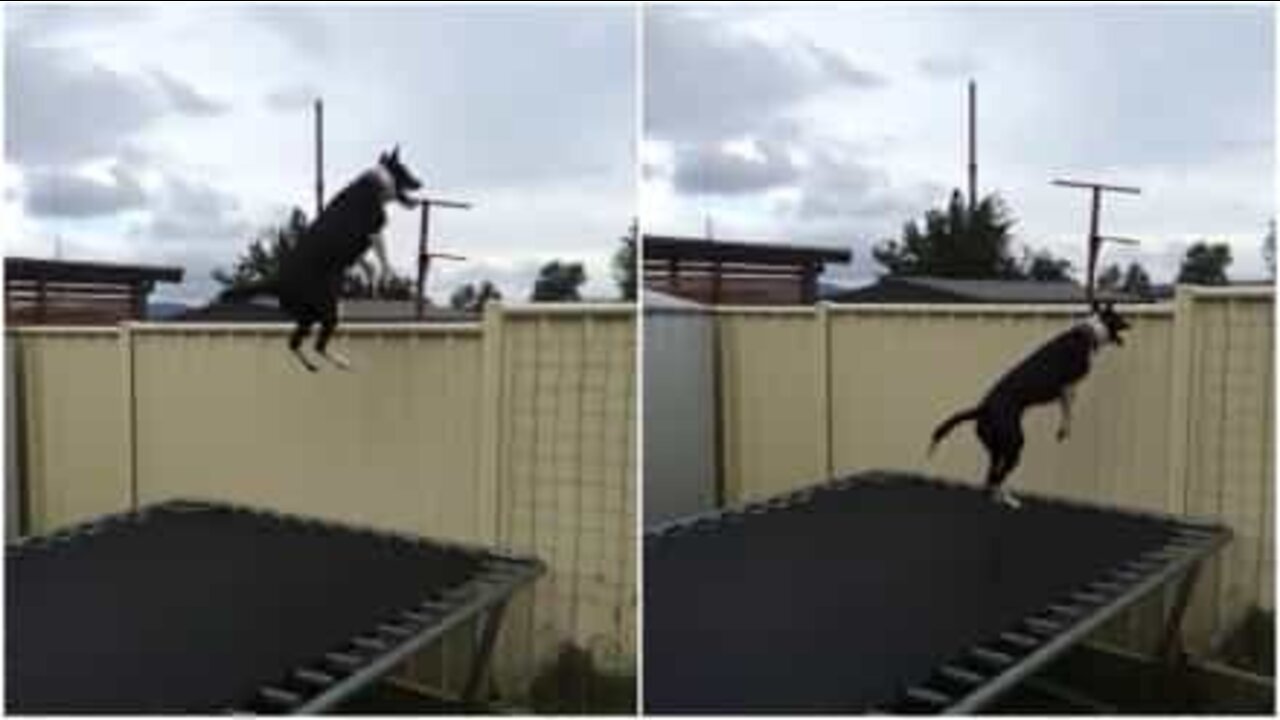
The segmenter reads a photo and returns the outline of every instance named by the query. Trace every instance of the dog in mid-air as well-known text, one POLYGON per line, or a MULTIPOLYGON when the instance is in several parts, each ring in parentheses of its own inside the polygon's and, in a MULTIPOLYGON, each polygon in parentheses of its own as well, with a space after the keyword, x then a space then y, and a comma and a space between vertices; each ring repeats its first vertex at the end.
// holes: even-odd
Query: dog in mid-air
POLYGON ((1115 311, 1113 303, 1099 304, 1093 302, 1090 317, 1048 341, 1001 377, 976 406, 957 412, 945 420, 934 430, 929 450, 930 454, 955 426, 968 421, 976 421, 976 431, 990 458, 985 488, 999 501, 1011 507, 1019 507, 1020 503, 1002 484, 1019 462, 1024 440, 1021 422, 1024 411, 1030 407, 1057 401, 1062 411, 1056 439, 1065 440, 1070 433, 1072 405, 1075 387, 1089 372, 1093 355, 1108 344, 1123 345, 1121 333, 1130 327, 1129 323, 1115 311))
POLYGON ((239 300, 258 295, 275 295, 279 300, 280 306, 296 324, 287 345, 309 371, 318 371, 318 366, 303 353, 302 344, 315 324, 320 324, 314 345, 315 352, 339 368, 350 369, 350 361, 328 350, 328 344, 338 322, 338 298, 344 278, 349 268, 358 263, 372 276, 372 269, 363 256, 372 248, 377 256, 382 279, 391 275, 382 231, 387 219, 385 205, 395 201, 407 208, 417 207, 418 201, 410 194, 421 188, 421 183, 400 159, 398 146, 389 153, 382 153, 376 164, 345 187, 330 201, 294 244, 282 251, 278 276, 274 281, 227 290, 220 298, 225 301, 239 300))

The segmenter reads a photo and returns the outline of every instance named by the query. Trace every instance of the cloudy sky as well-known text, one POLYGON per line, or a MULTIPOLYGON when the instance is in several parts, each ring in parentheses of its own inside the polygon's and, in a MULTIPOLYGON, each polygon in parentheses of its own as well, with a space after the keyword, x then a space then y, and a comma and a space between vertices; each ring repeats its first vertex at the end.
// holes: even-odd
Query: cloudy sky
POLYGON ((1231 243, 1235 260, 1228 275, 1241 280, 1264 274, 1260 246, 1274 211, 1274 11, 1269 7, 1058 6, 1046 8, 966 7, 809 6, 788 4, 765 8, 656 8, 647 14, 644 43, 646 135, 641 151, 644 173, 641 207, 648 231, 698 235, 709 225, 715 237, 777 239, 854 248, 854 265, 834 273, 834 280, 855 283, 875 277, 869 246, 899 233, 904 222, 945 201, 950 189, 966 183, 966 82, 978 80, 979 191, 1002 194, 1017 217, 1016 240, 1083 264, 1089 195, 1050 186, 1051 178, 1067 177, 1140 186, 1142 195, 1104 198, 1102 232, 1144 239, 1139 249, 1108 246, 1102 262, 1140 260, 1158 281, 1171 280, 1188 243, 1203 238, 1231 243))
MULTIPOLYGON (((313 209, 312 98, 325 98, 326 184, 330 196, 395 142, 431 193, 474 201, 472 212, 442 210, 432 214, 435 249, 468 256, 467 263, 436 263, 428 291, 440 302, 457 283, 484 277, 496 280, 508 295, 526 297, 539 264, 558 257, 587 263, 589 296, 615 296, 607 262, 635 212, 635 11, 628 7, 370 7, 247 6, 5 7, 4 134, 5 168, 0 221, 6 229, 6 253, 184 265, 188 278, 180 289, 161 287, 163 297, 202 301, 215 291, 210 270, 230 263, 256 231, 281 219, 290 205, 313 209)), ((417 217, 395 210, 388 231, 391 261, 402 274, 414 273, 417 217)))

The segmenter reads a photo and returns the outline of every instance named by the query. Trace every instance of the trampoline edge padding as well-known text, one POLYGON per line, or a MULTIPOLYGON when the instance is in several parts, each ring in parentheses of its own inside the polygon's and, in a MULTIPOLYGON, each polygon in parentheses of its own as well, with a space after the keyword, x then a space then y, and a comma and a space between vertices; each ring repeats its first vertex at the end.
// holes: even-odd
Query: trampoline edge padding
MULTIPOLYGON (((820 709, 849 711, 962 713, 978 711, 1117 614, 1170 583, 1185 577, 1189 583, 1197 566, 1229 541, 1232 534, 1227 528, 1165 514, 1123 510, 1092 503, 1018 493, 1031 506, 1101 514, 1113 519, 1125 518, 1158 527, 1161 534, 1158 544, 1079 583, 1070 591, 1045 598, 1041 606, 1013 623, 938 660, 931 671, 906 679, 894 692, 864 706, 820 709)), ((748 526, 765 524, 763 519, 779 513, 808 510, 807 506, 848 491, 878 487, 916 488, 920 490, 955 492, 957 498, 982 494, 978 488, 938 478, 897 472, 875 471, 853 475, 727 509, 721 509, 671 521, 645 533, 646 560, 650 549, 669 542, 699 542, 692 538, 733 531, 746 536, 748 526)), ((778 706, 770 708, 690 706, 664 707, 660 700, 646 709, 651 712, 758 711, 810 710, 815 708, 778 706)), ((660 676, 646 680, 646 690, 653 689, 660 676)), ((764 546, 758 537, 752 547, 757 554, 764 546)), ((646 632, 654 625, 646 618, 646 632)), ((804 672, 803 668, 787 668, 792 672, 804 672)), ((658 575, 646 570, 646 578, 658 575)))
MULTIPOLYGON (((546 570, 540 560, 467 544, 423 538, 407 534, 217 501, 175 499, 86 521, 43 536, 32 536, 8 545, 5 572, 23 558, 94 543, 94 538, 116 532, 143 532, 152 520, 221 515, 246 523, 249 531, 270 534, 293 533, 304 537, 335 537, 355 546, 392 547, 397 554, 430 553, 464 558, 466 562, 461 581, 427 591, 390 612, 369 617, 362 630, 317 655, 307 657, 282 675, 261 678, 254 691, 242 697, 228 699, 224 707, 198 709, 242 713, 312 713, 326 710, 369 685, 453 628, 486 614, 496 622, 505 604, 519 588, 531 583, 546 570)), ((58 711, 57 707, 24 708, 14 701, 15 689, 10 683, 5 691, 7 712, 58 711)), ((11 574, 6 601, 12 623, 18 621, 13 612, 16 591, 11 574)), ((7 666, 21 663, 21 651, 6 640, 7 666)), ((66 708, 76 712, 94 712, 92 707, 66 708)), ((143 706, 135 711, 155 710, 143 706)), ((13 671, 6 672, 12 684, 13 671)))

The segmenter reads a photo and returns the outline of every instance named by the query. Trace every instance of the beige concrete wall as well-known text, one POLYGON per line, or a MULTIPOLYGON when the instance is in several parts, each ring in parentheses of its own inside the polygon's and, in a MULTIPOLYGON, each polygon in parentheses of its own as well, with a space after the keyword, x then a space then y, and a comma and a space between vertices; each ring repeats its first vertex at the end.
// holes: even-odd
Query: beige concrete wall
MULTIPOLYGON (((340 329, 333 346, 354 362, 350 372, 327 368, 315 374, 303 371, 285 348, 286 326, 143 324, 90 332, 40 328, 9 333, 21 354, 31 511, 39 531, 98 514, 179 496, 221 499, 443 538, 489 544, 537 554, 549 565, 548 575, 513 605, 505 627, 496 670, 508 695, 517 699, 563 641, 594 650, 598 663, 633 672, 635 640, 635 341, 634 306, 492 307, 482 324, 350 326, 340 329)), ((460 688, 471 644, 464 631, 448 639, 445 650, 420 660, 409 673, 416 682, 460 688)))
POLYGON ((511 314, 502 334, 501 397, 498 432, 500 445, 499 532, 501 545, 536 555, 548 563, 549 572, 536 586, 534 600, 510 618, 517 630, 498 656, 499 675, 506 676, 509 665, 543 667, 566 640, 588 650, 605 670, 633 672, 636 646, 636 426, 635 319, 630 307, 584 316, 531 306, 511 314))
POLYGON ((370 330, 352 327, 339 335, 334 347, 353 361, 349 372, 326 367, 317 373, 304 372, 285 347, 285 332, 255 332, 239 327, 201 329, 157 324, 133 329, 139 503, 184 496, 214 498, 457 540, 493 542, 487 517, 494 510, 482 506, 478 484, 481 342, 479 326, 404 326, 370 330))
POLYGON ((26 466, 24 476, 30 531, 38 533, 98 515, 127 509, 132 502, 129 440, 127 359, 114 329, 76 328, 11 329, 5 339, 13 345, 20 374, 12 389, 21 395, 23 452, 26 466))
MULTIPOLYGON (((1210 566, 1188 617, 1193 643, 1201 649, 1240 620, 1249 606, 1274 607, 1273 295, 1265 290, 1181 288, 1178 302, 1127 310, 1133 327, 1123 348, 1105 350, 1076 394, 1072 437, 1061 443, 1054 438, 1059 416, 1056 404, 1031 410, 1025 420, 1026 444, 1021 465, 1010 478, 1009 487, 1141 509, 1181 513, 1229 523, 1237 537, 1219 561, 1210 566)), ((730 504, 771 495, 838 475, 874 468, 907 469, 981 483, 986 470, 986 457, 969 424, 958 427, 931 459, 925 454, 932 429, 949 414, 977 402, 1000 373, 1079 317, 1078 311, 1060 307, 897 305, 777 309, 723 308, 718 310, 726 498, 730 504)), ((1110 627, 1106 636, 1132 644, 1149 644, 1159 626, 1159 599, 1110 627)))
MULTIPOLYGON (((727 308, 718 313, 724 489, 725 497, 737 501, 766 497, 827 476, 826 421, 824 386, 826 353, 822 352, 822 325, 814 308, 770 309, 727 308)), ((646 381, 661 382, 657 377, 646 381)))

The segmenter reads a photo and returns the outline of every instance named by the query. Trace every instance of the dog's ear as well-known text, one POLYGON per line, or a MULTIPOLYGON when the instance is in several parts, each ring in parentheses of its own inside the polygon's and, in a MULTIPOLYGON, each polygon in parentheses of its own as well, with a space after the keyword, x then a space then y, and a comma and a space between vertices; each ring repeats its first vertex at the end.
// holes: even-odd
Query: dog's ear
POLYGON ((390 160, 394 161, 398 161, 399 147, 398 143, 397 143, 390 154, 390 160))

